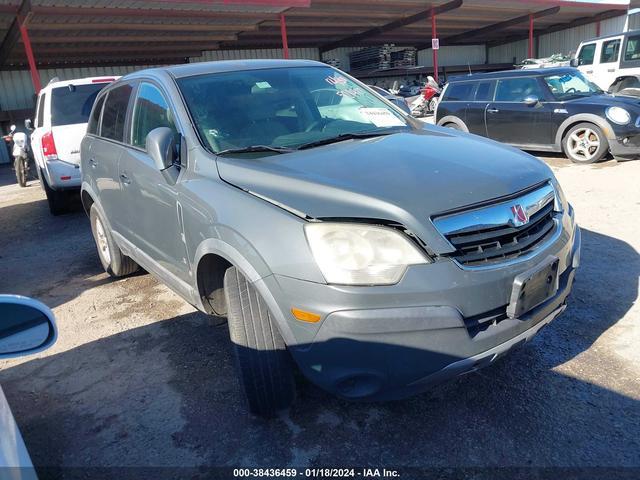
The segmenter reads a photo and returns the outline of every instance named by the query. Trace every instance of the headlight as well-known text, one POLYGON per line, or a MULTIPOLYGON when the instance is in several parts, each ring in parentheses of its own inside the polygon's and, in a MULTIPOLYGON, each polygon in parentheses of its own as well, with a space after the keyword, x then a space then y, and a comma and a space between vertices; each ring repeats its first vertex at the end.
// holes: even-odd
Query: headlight
POLYGON ((343 223, 312 223, 305 226, 306 235, 313 255, 327 282, 331 284, 370 285, 387 285, 397 283, 405 272, 408 265, 429 263, 429 259, 403 234, 391 228, 363 224, 343 223))
POLYGON ((625 125, 629 123, 631 119, 630 115, 628 111, 620 107, 613 106, 607 108, 605 112, 608 119, 617 124, 621 125, 625 125))

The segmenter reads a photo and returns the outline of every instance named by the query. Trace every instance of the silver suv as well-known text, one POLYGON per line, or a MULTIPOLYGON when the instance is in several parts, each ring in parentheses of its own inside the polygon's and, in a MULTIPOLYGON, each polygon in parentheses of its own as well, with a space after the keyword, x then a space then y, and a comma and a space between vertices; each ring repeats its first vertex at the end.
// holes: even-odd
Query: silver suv
POLYGON ((572 211, 550 169, 541 161, 518 150, 476 136, 419 123, 360 82, 325 64, 309 61, 235 61, 185 65, 141 71, 121 78, 98 95, 82 147, 82 197, 105 271, 118 278, 143 267, 200 310, 227 318, 241 381, 251 412, 268 416, 294 401, 294 364, 315 384, 348 399, 393 399, 421 391, 445 379, 488 365, 502 354, 528 340, 564 310, 580 255, 580 236, 572 211))

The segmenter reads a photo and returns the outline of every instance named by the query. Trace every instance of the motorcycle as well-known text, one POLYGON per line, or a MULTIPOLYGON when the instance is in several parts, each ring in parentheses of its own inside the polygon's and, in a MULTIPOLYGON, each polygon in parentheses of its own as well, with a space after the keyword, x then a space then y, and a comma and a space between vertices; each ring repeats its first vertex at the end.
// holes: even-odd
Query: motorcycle
POLYGON ((9 142, 13 141, 12 155, 14 158, 14 167, 18 184, 22 187, 26 187, 29 170, 29 154, 30 150, 28 142, 28 138, 26 134, 22 132, 15 132, 17 126, 13 125, 10 128, 10 133, 4 137, 5 141, 9 142))
POLYGON ((420 96, 413 101, 410 106, 412 115, 416 117, 422 117, 434 113, 437 106, 438 100, 442 90, 441 86, 436 82, 432 76, 428 76, 426 84, 420 96))

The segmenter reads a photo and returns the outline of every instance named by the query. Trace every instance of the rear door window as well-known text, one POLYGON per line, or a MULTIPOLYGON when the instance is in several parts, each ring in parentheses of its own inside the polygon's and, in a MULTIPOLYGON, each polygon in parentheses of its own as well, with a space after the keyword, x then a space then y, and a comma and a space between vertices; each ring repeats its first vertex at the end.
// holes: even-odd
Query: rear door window
POLYGON ((52 126, 57 126, 87 123, 90 115, 93 104, 98 94, 106 85, 106 83, 93 83, 82 85, 71 85, 52 89, 51 98, 51 118, 52 126))
POLYGON ((523 102, 527 96, 535 96, 541 99, 545 98, 537 78, 533 77, 526 77, 524 78, 515 78, 498 80, 497 90, 496 92, 495 101, 510 102, 523 102))
POLYGON ((132 84, 126 84, 115 88, 108 92, 103 109, 102 120, 100 134, 102 137, 122 142, 124 139, 124 134, 126 119, 127 109, 133 88, 132 84))
POLYGON ((578 59, 579 65, 592 65, 594 61, 596 46, 595 42, 590 44, 587 44, 582 47, 578 55, 578 59))
POLYGON ((475 97, 475 101, 492 101, 494 93, 495 87, 495 81, 482 81, 484 82, 479 82, 476 90, 475 97))
POLYGON ((139 89, 133 113, 131 144, 137 147, 145 148, 147 134, 156 128, 167 127, 177 133, 173 115, 168 103, 159 89, 153 85, 148 83, 142 83, 139 89))
POLYGON ((600 63, 610 63, 617 62, 619 57, 620 45, 620 39, 616 39, 603 42, 600 58, 600 63))
POLYGON ((626 45, 624 55, 624 61, 640 61, 640 35, 636 35, 634 36, 629 36, 626 45))
POLYGON ((447 90, 446 101, 471 101, 474 84, 473 82, 465 82, 463 83, 455 83, 451 84, 447 90))
POLYGON ((42 94, 39 100, 37 105, 36 120, 35 128, 38 128, 43 126, 44 120, 44 113, 46 94, 42 94))

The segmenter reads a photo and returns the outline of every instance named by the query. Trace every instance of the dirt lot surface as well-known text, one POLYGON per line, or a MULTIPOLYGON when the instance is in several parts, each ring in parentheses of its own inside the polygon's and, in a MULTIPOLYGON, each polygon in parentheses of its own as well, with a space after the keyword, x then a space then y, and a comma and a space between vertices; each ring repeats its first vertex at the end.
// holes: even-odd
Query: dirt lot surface
MULTIPOLYGON (((56 346, 34 357, 0 362, 0 380, 42 479, 66 475, 43 467, 184 466, 345 466, 350 465, 443 467, 587 467, 640 466, 640 307, 637 303, 640 266, 640 161, 623 163, 611 161, 595 166, 577 166, 549 157, 543 159, 552 166, 574 207, 583 230, 582 264, 567 312, 528 344, 485 370, 463 376, 426 394, 403 401, 381 404, 357 404, 340 401, 302 381, 296 405, 289 413, 269 422, 246 415, 233 370, 226 325, 215 326, 147 273, 115 281, 102 272, 85 214, 81 210, 56 218, 50 216, 43 193, 36 181, 22 189, 15 185, 10 168, 0 168, 0 291, 33 296, 53 307, 61 330, 56 346)), ((94 477, 89 469, 83 478, 94 477)))

